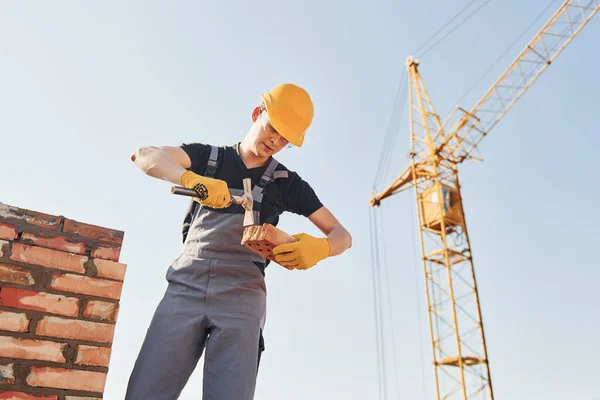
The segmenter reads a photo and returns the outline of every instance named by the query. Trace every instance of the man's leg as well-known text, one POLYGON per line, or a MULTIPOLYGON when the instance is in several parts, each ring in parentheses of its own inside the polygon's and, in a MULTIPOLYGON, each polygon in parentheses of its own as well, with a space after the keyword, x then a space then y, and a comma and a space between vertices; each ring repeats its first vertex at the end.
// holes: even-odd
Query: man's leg
MULTIPOLYGON (((195 368, 202 354, 206 338, 207 326, 207 321, 203 311, 203 302, 197 300, 202 293, 191 293, 188 287, 177 282, 170 282, 164 297, 159 304, 156 310, 130 377, 125 400, 173 400, 177 399, 195 368)), ((180 272, 169 271, 176 274, 180 272)))
POLYGON ((261 331, 264 321, 266 302, 266 294, 263 276, 254 264, 230 265, 224 262, 218 264, 209 286, 208 308, 209 332, 205 350, 203 400, 222 400, 226 399, 245 400, 253 400, 258 370, 261 331))
POLYGON ((203 400, 233 399, 240 400, 253 400, 258 370, 260 328, 257 323, 252 324, 247 321, 226 318, 215 322, 215 326, 211 328, 206 347, 204 367, 204 379, 203 400))

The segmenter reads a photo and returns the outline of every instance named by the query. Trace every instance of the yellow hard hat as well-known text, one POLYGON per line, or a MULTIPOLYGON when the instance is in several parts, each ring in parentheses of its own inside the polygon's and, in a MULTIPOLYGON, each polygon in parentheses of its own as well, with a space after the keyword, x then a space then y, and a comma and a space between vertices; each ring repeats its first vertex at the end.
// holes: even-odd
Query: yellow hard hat
POLYGON ((302 88, 296 85, 289 83, 285 83, 277 86, 261 96, 266 108, 270 122, 275 130, 283 137, 295 146, 301 147, 303 143, 306 131, 312 122, 314 113, 314 107, 311 99, 308 93, 302 88))

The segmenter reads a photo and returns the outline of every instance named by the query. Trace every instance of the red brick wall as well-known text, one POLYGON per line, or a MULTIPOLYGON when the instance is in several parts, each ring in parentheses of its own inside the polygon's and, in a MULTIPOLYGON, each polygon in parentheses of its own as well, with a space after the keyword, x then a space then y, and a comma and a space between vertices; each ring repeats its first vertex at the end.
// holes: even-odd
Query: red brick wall
POLYGON ((61 216, 49 215, 10 206, 0 203, 0 400, 90 400, 102 398, 111 353, 111 349, 126 265, 119 263, 123 232, 78 222, 61 216))

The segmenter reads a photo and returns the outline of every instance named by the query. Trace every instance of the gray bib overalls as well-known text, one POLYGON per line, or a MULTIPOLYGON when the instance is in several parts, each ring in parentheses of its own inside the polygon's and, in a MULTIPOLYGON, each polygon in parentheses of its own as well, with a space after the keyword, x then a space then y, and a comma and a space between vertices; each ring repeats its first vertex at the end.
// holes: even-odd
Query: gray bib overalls
MULTIPOLYGON (((181 253, 168 269, 166 276, 168 287, 154 314, 131 375, 125 400, 177 400, 203 353, 205 358, 203 373, 203 400, 253 400, 262 344, 262 335, 266 314, 266 290, 263 272, 257 265, 265 264, 265 258, 240 245, 243 229, 243 209, 239 206, 238 212, 220 212, 194 203, 191 223, 187 232, 181 253)), ((259 183, 253 189, 255 223, 260 224, 260 205, 264 186, 273 179, 287 176, 287 171, 275 171, 278 162, 272 158, 259 183)), ((218 148, 213 146, 205 175, 213 177, 218 161, 218 148)), ((232 195, 242 195, 241 191, 230 189, 232 195)))

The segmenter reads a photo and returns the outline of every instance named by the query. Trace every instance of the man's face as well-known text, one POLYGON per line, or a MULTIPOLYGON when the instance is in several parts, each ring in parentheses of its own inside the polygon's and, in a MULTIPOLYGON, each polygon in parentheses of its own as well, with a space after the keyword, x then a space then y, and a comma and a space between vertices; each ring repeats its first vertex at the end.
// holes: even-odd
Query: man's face
POLYGON ((253 152, 260 157, 267 157, 272 156, 282 150, 288 143, 272 126, 269 121, 267 112, 257 107, 253 112, 252 117, 254 124, 252 131, 253 152))

